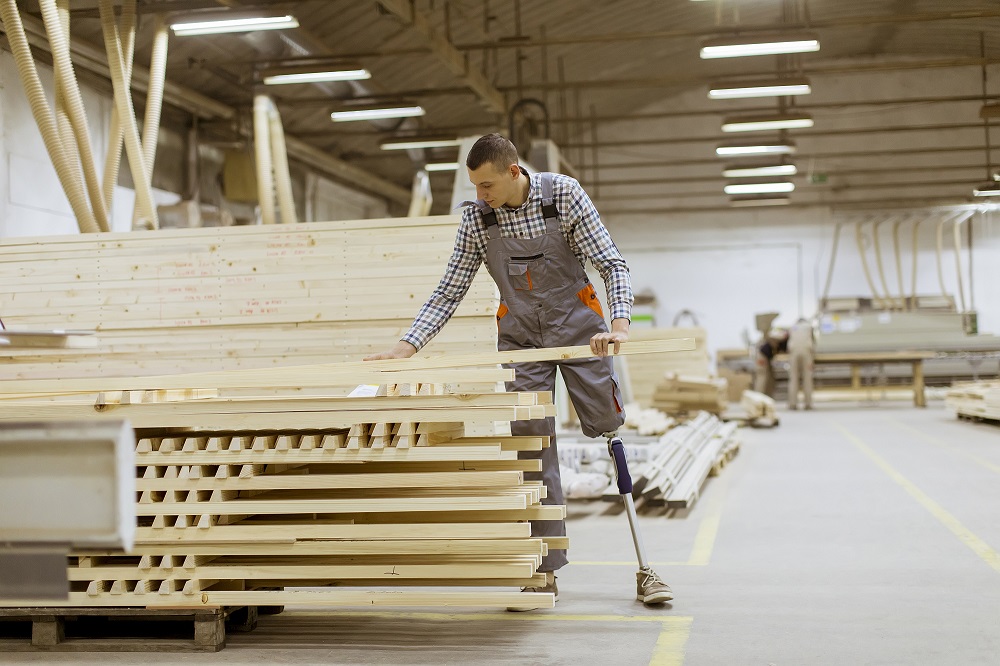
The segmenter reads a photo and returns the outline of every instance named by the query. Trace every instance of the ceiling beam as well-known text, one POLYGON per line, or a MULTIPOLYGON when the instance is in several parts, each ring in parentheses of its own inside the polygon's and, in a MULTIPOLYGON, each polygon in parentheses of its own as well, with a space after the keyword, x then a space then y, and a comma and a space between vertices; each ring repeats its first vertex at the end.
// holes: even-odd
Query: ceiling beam
POLYGON ((506 113, 507 108, 504 96, 482 73, 470 66, 469 57, 457 50, 452 42, 444 36, 437 33, 423 14, 417 11, 413 2, 405 0, 378 0, 378 4, 395 16, 414 34, 420 37, 427 45, 433 54, 457 77, 476 94, 487 109, 500 114, 506 113))
MULTIPOLYGON (((561 46, 617 42, 629 42, 739 34, 766 33, 775 32, 776 26, 772 23, 758 25, 716 26, 706 28, 581 35, 569 37, 549 37, 538 39, 528 37, 475 42, 466 44, 458 44, 454 47, 461 51, 488 51, 496 49, 561 46)), ((956 20, 978 20, 1000 18, 1000 9, 982 10, 960 10, 906 14, 898 13, 869 16, 850 16, 827 19, 812 19, 807 23, 782 24, 781 29, 791 31, 857 27, 884 24, 923 23, 956 20)))
MULTIPOLYGON (((907 132, 935 132, 953 130, 983 130, 983 123, 956 123, 954 124, 938 124, 909 126, 875 127, 812 131, 797 131, 789 136, 791 140, 838 136, 849 136, 863 134, 898 133, 907 132)), ((564 150, 569 149, 647 146, 692 143, 744 142, 754 140, 759 137, 752 137, 729 134, 697 137, 665 138, 656 138, 648 137, 641 139, 570 143, 559 146, 564 150)), ((769 141, 772 135, 766 135, 769 141)))

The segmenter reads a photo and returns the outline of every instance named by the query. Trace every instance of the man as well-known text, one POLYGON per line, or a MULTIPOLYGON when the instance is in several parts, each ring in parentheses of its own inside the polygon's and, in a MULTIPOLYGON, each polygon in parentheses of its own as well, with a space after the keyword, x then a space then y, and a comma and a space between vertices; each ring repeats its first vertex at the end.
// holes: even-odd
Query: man
POLYGON ((790 328, 787 343, 789 358, 788 404, 791 410, 797 410, 799 388, 801 383, 804 401, 804 407, 807 411, 812 409, 813 376, 814 362, 814 347, 815 339, 813 326, 804 318, 799 318, 797 322, 790 328))
MULTIPOLYGON (((471 149, 465 164, 479 200, 465 209, 445 275, 417 316, 411 328, 390 351, 369 356, 366 360, 410 357, 431 340, 456 310, 484 260, 502 295, 497 317, 499 350, 507 350, 589 344, 597 358, 555 362, 515 364, 516 379, 507 383, 507 391, 554 391, 556 367, 560 368, 585 434, 592 437, 616 431, 623 423, 622 400, 609 352, 627 341, 633 297, 627 266, 586 193, 575 179, 559 174, 529 174, 519 166, 516 148, 499 133, 481 137, 471 149), (590 258, 606 283, 612 317, 611 331, 607 328, 599 302, 583 267, 590 258)), ((521 458, 542 458, 542 473, 527 473, 525 478, 542 480, 547 489, 546 503, 563 504, 554 419, 512 422, 512 434, 550 436, 550 447, 538 452, 521 452, 521 458)), ((647 604, 660 603, 673 598, 669 587, 650 570, 638 574, 637 598, 647 604)), ((567 563, 565 550, 551 550, 538 571, 546 573, 546 585, 525 590, 558 594, 554 572, 567 563)), ((532 521, 533 536, 565 536, 565 521, 532 521)))

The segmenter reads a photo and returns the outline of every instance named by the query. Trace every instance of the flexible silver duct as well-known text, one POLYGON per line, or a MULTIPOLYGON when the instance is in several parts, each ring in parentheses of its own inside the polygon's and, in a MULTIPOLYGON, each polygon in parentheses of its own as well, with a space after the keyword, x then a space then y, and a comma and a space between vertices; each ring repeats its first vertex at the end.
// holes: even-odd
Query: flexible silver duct
MULTIPOLYGON (((39 4, 48 35, 55 68, 58 74, 56 77, 57 101, 65 104, 76 145, 94 217, 100 229, 106 232, 109 228, 107 214, 103 202, 102 190, 98 178, 82 98, 70 57, 68 28, 69 24, 68 3, 63 14, 65 19, 60 19, 60 13, 55 0, 40 0, 39 4)), ((73 159, 73 152, 67 158, 73 159)), ((64 145, 68 139, 63 137, 64 145)))
POLYGON ((257 174, 258 199, 261 211, 261 220, 263 224, 275 224, 275 216, 273 169, 271 158, 270 131, 268 112, 271 100, 265 95, 256 95, 254 99, 253 115, 254 119, 254 140, 257 174))
POLYGON ((74 172, 59 133, 53 113, 48 104, 44 90, 37 73, 15 0, 0 0, 0 14, 11 50, 35 120, 39 128, 45 145, 82 232, 88 233, 100 231, 88 204, 82 180, 74 177, 74 172))
POLYGON ((266 94, 256 94, 254 100, 254 139, 257 173, 258 196, 261 209, 262 224, 273 224, 276 220, 274 199, 276 186, 282 223, 297 223, 297 215, 295 209, 283 129, 278 111, 272 100, 266 94))
POLYGON ((136 190, 136 194, 141 220, 151 228, 158 228, 158 219, 150 185, 146 178, 146 169, 131 97, 130 87, 124 81, 124 62, 121 42, 111 0, 99 0, 99 9, 114 91, 115 102, 124 130, 124 142, 136 190))
MULTIPOLYGON (((103 199, 107 210, 111 212, 114 189, 118 179, 124 134, 118 114, 117 106, 113 106, 109 130, 109 140, 103 177, 103 199)), ((131 86, 132 73, 136 27, 136 0, 126 0, 122 3, 120 34, 122 38, 125 63, 124 76, 125 84, 131 86)))

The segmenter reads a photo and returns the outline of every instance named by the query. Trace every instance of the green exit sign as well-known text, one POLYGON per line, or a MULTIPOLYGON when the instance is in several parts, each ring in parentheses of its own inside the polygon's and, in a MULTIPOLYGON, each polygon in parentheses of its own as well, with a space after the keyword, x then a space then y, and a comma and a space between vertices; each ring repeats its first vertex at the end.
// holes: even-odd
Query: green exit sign
POLYGON ((813 184, 824 184, 828 182, 828 175, 825 173, 812 173, 810 176, 810 182, 813 184))

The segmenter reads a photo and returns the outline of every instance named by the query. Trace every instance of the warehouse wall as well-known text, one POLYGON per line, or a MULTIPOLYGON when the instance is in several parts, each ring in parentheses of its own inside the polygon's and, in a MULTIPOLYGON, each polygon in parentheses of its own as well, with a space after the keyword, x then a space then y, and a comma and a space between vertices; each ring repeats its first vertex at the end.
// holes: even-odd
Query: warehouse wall
MULTIPOLYGON (((813 315, 824 284, 836 221, 856 220, 862 214, 827 205, 793 209, 771 208, 682 212, 700 206, 720 206, 722 161, 682 167, 631 166, 643 161, 711 160, 711 146, 701 143, 652 144, 651 150, 635 145, 607 145, 601 148, 598 183, 587 168, 584 180, 600 207, 614 238, 627 257, 637 291, 649 287, 658 297, 657 325, 669 325, 680 309, 692 309, 709 332, 710 348, 742 346, 744 332, 754 335, 754 313, 780 310, 779 324, 791 324, 799 314, 813 315), (614 180, 703 178, 705 183, 611 184, 614 180)), ((924 197, 926 187, 878 187, 884 183, 934 178, 935 172, 836 176, 837 171, 889 166, 964 166, 947 172, 949 178, 964 182, 947 191, 958 200, 970 198, 972 186, 985 180, 984 151, 890 157, 879 152, 916 146, 984 146, 983 129, 973 128, 800 139, 799 177, 792 201, 924 197), (870 159, 809 159, 810 153, 868 151, 870 159), (832 173, 825 183, 811 184, 810 173, 832 173)), ((809 104, 849 98, 859 100, 976 95, 981 90, 979 69, 900 72, 816 78, 809 104)), ((902 125, 976 124, 980 101, 944 105, 914 104, 813 110, 817 130, 902 125)), ((1000 212, 983 212, 974 217, 974 304, 980 315, 980 331, 1000 333, 1000 212)), ((631 120, 603 129, 599 141, 719 136, 720 114, 653 120, 631 120)), ((830 295, 871 296, 861 265, 852 226, 844 229, 830 295)), ((919 244, 919 294, 938 294, 934 225, 924 222, 919 244)), ((701 88, 639 112, 713 108, 701 88)), ((895 294, 897 284, 889 224, 882 226, 881 240, 888 284, 895 294)), ((957 299, 955 266, 949 225, 944 262, 946 287, 957 299)), ((909 229, 906 225, 902 253, 905 283, 909 286, 911 253, 909 229)), ((875 271, 870 225, 865 237, 871 269, 875 271)), ((991 82, 1000 80, 1000 68, 990 71, 991 82)), ((994 126, 992 136, 994 147, 1000 140, 1000 132, 994 126)), ((964 269, 968 271, 968 252, 963 252, 964 269)), ((928 214, 917 204, 914 215, 928 214)))
MULTIPOLYGON (((12 56, 7 51, 0 51, 0 237, 78 233, 78 227, 34 120, 12 56)), ((311 191, 311 209, 316 220, 351 219, 388 216, 385 200, 363 193, 315 175, 315 185, 311 191)), ((157 165, 154 174, 154 196, 159 205, 170 205, 180 201, 185 181, 184 132, 163 128, 159 139, 157 165)), ((91 139, 100 175, 107 148, 107 136, 112 103, 110 97, 85 86, 81 90, 88 115, 91 139)), ((222 163, 222 152, 209 146, 200 146, 201 184, 201 202, 212 205, 227 205, 222 199, 218 178, 222 163)), ((123 158, 113 211, 113 230, 126 231, 131 228, 132 207, 135 197, 126 159, 123 158)), ((305 211, 304 196, 306 173, 293 167, 295 178, 294 187, 300 215, 305 211)), ((49 67, 39 64, 39 75, 48 92, 52 91, 52 73, 49 67)), ((233 209, 239 218, 245 213, 243 208, 234 204, 233 209)))

